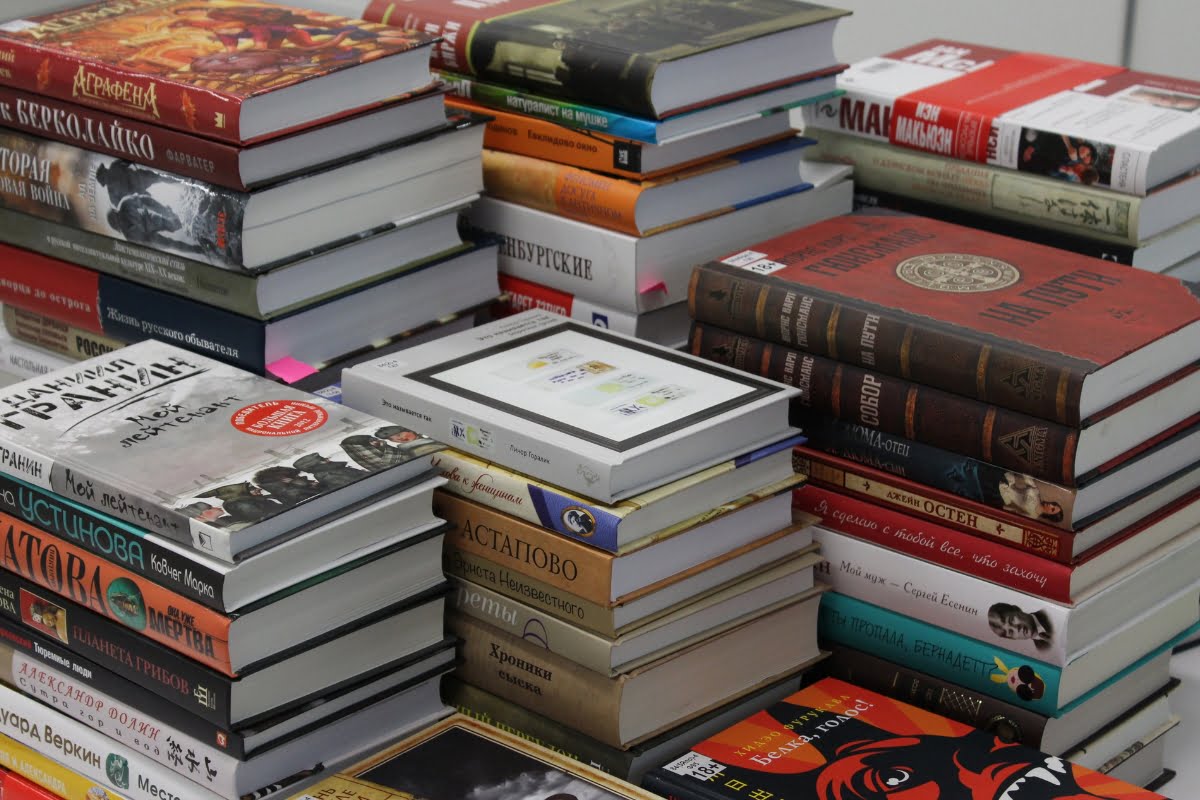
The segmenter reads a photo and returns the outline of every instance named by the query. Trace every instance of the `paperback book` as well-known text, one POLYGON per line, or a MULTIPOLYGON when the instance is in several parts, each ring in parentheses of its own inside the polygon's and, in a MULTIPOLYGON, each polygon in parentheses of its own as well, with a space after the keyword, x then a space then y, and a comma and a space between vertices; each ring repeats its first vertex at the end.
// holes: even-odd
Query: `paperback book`
POLYGON ((0 418, 1 469, 8 475, 231 562, 247 549, 311 524, 379 492, 422 475, 429 469, 427 442, 391 441, 389 427, 379 420, 167 344, 147 341, 59 372, 7 387, 0 400, 6 410, 0 418), (180 448, 186 448, 190 457, 180 460, 180 448))

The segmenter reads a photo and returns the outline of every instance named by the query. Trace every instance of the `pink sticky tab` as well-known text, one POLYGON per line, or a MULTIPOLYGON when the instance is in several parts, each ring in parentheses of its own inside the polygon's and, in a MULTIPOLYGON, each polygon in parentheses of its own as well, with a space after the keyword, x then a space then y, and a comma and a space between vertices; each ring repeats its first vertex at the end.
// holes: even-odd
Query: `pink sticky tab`
POLYGON ((667 289, 666 283, 661 281, 642 289, 638 292, 643 295, 660 292, 666 293, 667 289))
POLYGON ((267 372, 288 384, 292 384, 316 372, 314 368, 309 365, 290 357, 284 357, 267 366, 267 372))

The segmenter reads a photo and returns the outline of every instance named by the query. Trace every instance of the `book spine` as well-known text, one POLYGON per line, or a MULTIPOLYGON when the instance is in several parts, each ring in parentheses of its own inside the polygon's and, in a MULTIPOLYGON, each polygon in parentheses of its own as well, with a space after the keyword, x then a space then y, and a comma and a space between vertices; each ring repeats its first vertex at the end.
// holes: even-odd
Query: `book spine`
POLYGON ((547 311, 630 336, 637 336, 638 324, 638 315, 618 311, 590 303, 567 293, 502 273, 498 278, 501 291, 508 295, 508 300, 500 304, 501 316, 518 313, 534 308, 547 311))
MULTIPOLYGON (((56 800, 97 800, 96 782, 0 732, 0 765, 46 791, 43 792, 26 792, 23 786, 14 797, 31 800, 46 800, 47 796, 56 800)), ((119 794, 104 784, 104 800, 129 800, 129 796, 119 794)), ((4 788, 4 797, 8 800, 9 796, 7 782, 4 788)))
POLYGON ((7 210, 0 210, 0 241, 71 263, 253 318, 260 319, 264 316, 258 302, 257 280, 252 276, 68 226, 7 210))
POLYGON ((232 684, 230 679, 117 623, 65 599, 59 599, 12 573, 0 570, 0 615, 11 622, 69 646, 72 652, 141 685, 150 691, 215 724, 228 726, 230 719, 230 700, 232 684))
POLYGON ((6 71, 0 75, 0 83, 15 88, 33 87, 38 94, 64 101, 73 101, 92 108, 116 110, 123 116, 183 131, 191 131, 209 138, 234 143, 240 140, 240 100, 235 97, 161 80, 137 72, 84 59, 62 50, 46 51, 16 37, 7 37, 4 44, 11 58, 6 61, 6 71))
POLYGON ((810 483, 794 493, 793 507, 820 517, 824 526, 878 545, 1038 597, 1066 604, 1072 602, 1070 595, 1072 570, 1070 566, 1043 558, 996 540, 929 522, 810 483))
POLYGON ((855 185, 855 208, 888 208, 979 229, 1073 252, 1083 255, 1126 265, 1134 265, 1138 247, 1123 245, 1007 219, 1003 219, 944 204, 919 200, 875 189, 855 185))
POLYGON ((608 176, 538 158, 485 149, 483 153, 483 171, 485 188, 492 197, 634 236, 645 233, 636 222, 637 206, 644 187, 632 181, 608 176))
MULTIPOLYGON (((804 432, 809 447, 938 489, 995 508, 1030 516, 1028 507, 1014 505, 1001 494, 1001 487, 1018 488, 1022 494, 1031 493, 1043 503, 1054 503, 1061 511, 1061 518, 1041 516, 1037 517, 1043 523, 1069 531, 1075 528, 1074 504, 1078 491, 982 461, 877 430, 819 415, 804 414, 797 422, 804 432)), ((1021 500, 1014 495, 1011 500, 1021 500)))
POLYGON ((547 122, 560 124, 576 130, 589 131, 649 144, 658 144, 658 125, 655 120, 628 115, 615 110, 576 103, 561 99, 531 94, 520 90, 499 85, 479 82, 458 74, 443 73, 439 76, 445 81, 453 94, 490 109, 505 110, 547 122))
POLYGON ((230 618, 154 583, 138 574, 5 513, 0 513, 0 544, 4 549, 3 567, 40 586, 139 632, 144 636, 184 654, 210 667, 232 675, 229 650, 230 618))
POLYGON ((59 321, 43 314, 5 305, 3 315, 5 328, 15 339, 39 347, 43 347, 67 360, 66 366, 87 359, 115 352, 125 346, 125 342, 98 333, 94 333, 59 321))
POLYGON ((1014 702, 1034 712, 1050 716, 1057 712, 1061 669, 959 634, 944 630, 888 609, 863 602, 836 592, 826 592, 820 605, 818 631, 823 639, 858 649, 884 659, 902 664, 1005 701, 1014 702))
POLYGON ((823 665, 828 675, 970 725, 994 734, 1004 742, 1014 742, 1039 749, 1048 723, 1052 719, 982 693, 964 688, 955 683, 931 676, 852 648, 836 647, 823 665))
POLYGON ((559 536, 545 529, 502 514, 486 507, 444 492, 434 492, 434 513, 445 520, 456 533, 446 536, 445 549, 447 553, 461 551, 491 560, 511 570, 523 574, 549 586, 565 591, 599 605, 608 604, 612 598, 612 555, 559 536))
POLYGON ((599 743, 568 726, 534 713, 519 705, 456 679, 451 675, 443 680, 442 689, 443 700, 461 713, 497 728, 505 732, 606 772, 624 780, 630 780, 635 758, 634 753, 599 743))
POLYGON ((505 567, 491 560, 458 550, 447 548, 443 556, 443 568, 447 574, 491 589, 502 595, 525 603, 579 627, 607 636, 616 636, 613 614, 611 608, 584 599, 505 567))
POLYGON ((1070 564, 1074 557, 1072 536, 1067 532, 1056 529, 1044 529, 1015 524, 988 513, 989 509, 970 505, 966 500, 959 503, 932 490, 925 492, 888 480, 884 475, 855 472, 825 460, 820 452, 806 448, 794 451, 793 466, 796 471, 808 475, 811 482, 849 493, 873 503, 927 520, 991 538, 1003 540, 1037 555, 1065 564, 1070 564))
POLYGON ((637 283, 637 240, 607 229, 544 215, 518 205, 484 197, 463 214, 470 227, 496 235, 500 241, 498 262, 500 272, 530 281, 628 313, 639 313, 642 302, 637 283))
POLYGON ((644 179, 647 175, 642 168, 643 143, 625 139, 616 139, 527 115, 512 113, 465 101, 457 97, 450 97, 447 102, 452 108, 495 117, 485 128, 484 148, 558 163, 578 168, 629 179, 644 179))
POLYGON ((40 376, 70 366, 74 361, 56 352, 27 342, 23 337, 18 338, 10 335, 0 337, 0 370, 25 378, 40 376))
POLYGON ((60 763, 65 767, 104 785, 116 785, 132 800, 160 800, 164 797, 183 797, 208 800, 221 800, 222 796, 196 782, 191 781, 86 726, 6 687, 0 685, 0 713, 4 718, 4 735, 60 763))
POLYGON ((567 725, 609 746, 621 747, 620 726, 622 680, 600 675, 553 654, 540 646, 459 614, 447 614, 447 630, 461 638, 460 663, 455 674, 461 680, 509 700, 534 712, 567 725))
POLYGON ((857 191, 879 191, 905 198, 941 204, 1002 220, 1034 225, 1119 245, 1137 246, 1141 198, 988 165, 953 160, 844 134, 831 133, 822 135, 807 158, 853 165, 857 191))
POLYGON ((224 597, 225 571, 161 545, 155 538, 132 526, 0 473, 0 512, 19 518, 24 524, 33 526, 60 540, 65 540, 111 563, 152 581, 193 602, 219 612, 225 611, 224 597))
MULTIPOLYGON (((220 751, 238 759, 246 759, 245 741, 243 737, 229 728, 206 720, 145 687, 141 681, 128 680, 93 662, 78 656, 57 640, 38 635, 8 619, 0 618, 0 647, 7 647, 32 666, 16 673, 18 688, 24 688, 20 681, 26 679, 41 686, 34 666, 57 670, 69 676, 79 686, 85 686, 96 693, 109 696, 121 704, 137 710, 146 718, 152 718, 163 726, 177 729, 194 739, 216 745, 220 751)), ((62 686, 35 687, 39 697, 46 701, 45 690, 58 691, 62 686)))
POLYGON ((232 269, 242 269, 242 241, 244 214, 250 195, 164 171, 11 130, 0 131, 0 206, 46 220, 232 269), (171 197, 167 203, 159 197, 171 197))
POLYGON ((881 309, 858 308, 833 297, 761 279, 753 273, 724 265, 704 264, 694 270, 689 290, 689 308, 693 319, 766 340, 954 393, 1071 427, 1080 425, 1078 399, 1085 375, 1066 363, 1056 364, 996 341, 989 343, 965 333, 931 328, 893 316, 881 309))
POLYGON ((231 755, 192 737, 150 716, 143 710, 91 689, 73 677, 55 669, 45 667, 19 654, 12 659, 12 676, 3 676, 4 682, 60 713, 101 733, 143 757, 147 757, 183 777, 226 797, 237 797, 237 772, 240 762, 231 755))
POLYGON ((0 87, 0 112, 6 126, 31 134, 234 189, 245 190, 246 186, 241 176, 239 148, 157 125, 140 122, 131 115, 121 116, 46 96, 41 96, 9 87, 0 87))
POLYGON ((1060 668, 1067 663, 1070 614, 1068 609, 946 567, 888 549, 818 525, 814 530, 814 540, 820 543, 825 562, 819 569, 825 581, 838 593, 906 615, 916 620, 986 643, 1003 644, 1018 657, 1034 658, 1060 668), (1008 632, 1004 626, 1009 612, 1030 623, 1026 632, 1008 632))
POLYGON ((0 286, 0 302, 50 317, 65 324, 78 326, 113 340, 130 343, 150 338, 166 341, 228 362, 261 375, 265 370, 265 323, 236 315, 211 306, 33 253, 0 245, 0 253, 11 271, 11 280, 0 286))
POLYGON ((532 480, 491 463, 465 456, 450 448, 433 454, 432 465, 447 482, 443 490, 490 507, 506 514, 551 530, 560 535, 585 542, 598 549, 615 553, 618 548, 619 528, 623 518, 602 504, 586 502, 581 498, 565 493, 550 485, 532 480), (567 526, 563 519, 566 510, 574 507, 589 513, 595 522, 594 533, 582 532, 567 526))
POLYGON ((592 671, 607 675, 613 672, 613 642, 586 631, 554 616, 517 602, 494 591, 465 581, 452 580, 455 590, 450 597, 450 606, 461 614, 475 618, 514 636, 532 641, 561 656, 592 671))
POLYGON ((793 407, 912 439, 1039 478, 1066 483, 1074 478, 1074 457, 1079 431, 882 373, 865 369, 701 323, 694 323, 690 335, 691 354, 797 387, 803 392, 793 403, 793 407), (1039 442, 1039 447, 1017 447, 1008 443, 1025 440, 1026 436, 1039 442))

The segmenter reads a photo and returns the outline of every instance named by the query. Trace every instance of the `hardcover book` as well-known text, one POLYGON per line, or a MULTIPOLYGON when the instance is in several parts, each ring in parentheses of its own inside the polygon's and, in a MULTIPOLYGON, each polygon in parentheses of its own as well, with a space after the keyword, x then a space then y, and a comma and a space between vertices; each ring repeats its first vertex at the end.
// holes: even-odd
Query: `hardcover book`
POLYGON ((1063 425, 884 373, 703 323, 693 323, 689 341, 691 354, 801 388, 801 395, 793 404, 793 419, 799 426, 812 417, 834 417, 890 434, 906 436, 932 446, 990 462, 999 467, 1062 484, 1077 484, 1078 476, 1088 474, 1143 448, 1149 436, 1157 436, 1200 412, 1200 403, 1190 399, 1200 390, 1200 370, 1187 368, 1079 427, 1063 425), (1038 443, 1034 448, 1012 447, 1014 441, 1026 437, 1038 443))
POLYGON ((360 13, 365 18, 438 34, 446 38, 434 51, 433 67, 582 102, 658 118, 793 79, 796 75, 836 64, 831 39, 837 19, 848 12, 809 3, 784 0, 738 0, 734 5, 720 0, 600 0, 508 0, 482 5, 449 5, 439 0, 367 0, 320 0, 319 5, 360 13))
POLYGON ((536 157, 489 149, 483 151, 484 188, 492 197, 634 236, 643 236, 734 210, 757 198, 813 186, 805 177, 811 162, 802 161, 801 154, 813 141, 795 136, 739 151, 658 177, 640 180, 609 176, 536 157))
POLYGON ((740 722, 692 748, 688 753, 647 775, 642 784, 672 800, 719 800, 744 796, 744 790, 761 796, 812 797, 827 800, 844 797, 969 797, 979 800, 999 800, 1017 797, 1040 800, 1104 798, 1111 800, 1162 800, 1162 796, 1021 745, 1005 742, 992 734, 832 678, 825 678, 771 707, 740 722))
POLYGON ((465 716, 454 715, 299 793, 292 800, 333 797, 359 797, 374 800, 460 800, 464 798, 544 798, 552 800, 658 800, 653 795, 574 760, 465 716))
MULTIPOLYGON (((688 298, 694 319, 1074 427, 1200 360, 1200 289, 1171 278, 930 219, 859 212, 807 226, 695 268, 688 298)), ((1002 445, 1037 461, 1045 441, 1033 430, 1013 436, 1002 445)))
POLYGON ((600 549, 618 553, 640 539, 746 495, 749 491, 791 477, 791 448, 803 442, 801 437, 793 437, 694 473, 643 494, 612 504, 596 503, 547 483, 448 447, 431 456, 434 468, 447 480, 444 490, 600 549))
POLYGON ((477 120, 454 116, 433 132, 310 172, 244 192, 17 131, 0 130, 0 206, 55 223, 227 269, 257 271, 276 263, 302 258, 311 251, 356 240, 365 232, 454 203, 467 202, 482 189, 478 155, 484 127, 477 120))
POLYGON ((140 119, 227 142, 246 143, 343 115, 430 83, 429 50, 436 37, 303 9, 250 0, 159 0, 135 3, 102 0, 73 9, 0 24, 0 40, 11 56, 0 83, 140 119))
POLYGON ((795 434, 787 423, 787 402, 797 391, 695 358, 540 311, 529 311, 404 351, 395 357, 353 367, 343 373, 343 391, 346 404, 378 413, 464 451, 607 503, 629 497, 795 434))
POLYGON ((354 503, 419 476, 429 469, 429 445, 382 421, 162 342, 146 341, 64 370, 7 387, 0 397, 0 469, 11 476, 231 562, 243 551, 342 511, 354 503))
POLYGON ((1200 82, 1037 53, 1017 52, 936 38, 856 63, 837 82, 846 95, 815 105, 805 119, 810 126, 840 130, 947 157, 981 162, 1138 195, 1200 164, 1200 82))

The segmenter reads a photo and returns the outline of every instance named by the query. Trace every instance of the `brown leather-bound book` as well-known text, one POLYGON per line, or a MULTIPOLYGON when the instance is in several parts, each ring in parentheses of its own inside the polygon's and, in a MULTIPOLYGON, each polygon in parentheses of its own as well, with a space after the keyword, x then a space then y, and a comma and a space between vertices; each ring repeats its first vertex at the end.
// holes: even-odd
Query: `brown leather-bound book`
POLYGON ((694 319, 1074 427, 1200 358, 1200 301, 1196 287, 1172 278, 927 218, 860 213, 831 219, 758 244, 696 268, 689 290, 690 310, 694 319))

